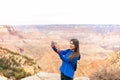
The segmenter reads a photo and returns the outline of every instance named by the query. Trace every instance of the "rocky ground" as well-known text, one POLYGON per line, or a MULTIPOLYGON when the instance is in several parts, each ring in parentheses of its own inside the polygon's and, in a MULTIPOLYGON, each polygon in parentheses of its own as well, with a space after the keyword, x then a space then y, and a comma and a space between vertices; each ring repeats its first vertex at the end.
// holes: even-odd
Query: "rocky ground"
MULTIPOLYGON (((22 80, 60 80, 60 74, 54 73, 49 73, 41 72, 37 74, 36 75, 25 78, 21 79, 22 80)), ((73 79, 75 80, 89 80, 89 78, 85 76, 80 77, 73 79)))

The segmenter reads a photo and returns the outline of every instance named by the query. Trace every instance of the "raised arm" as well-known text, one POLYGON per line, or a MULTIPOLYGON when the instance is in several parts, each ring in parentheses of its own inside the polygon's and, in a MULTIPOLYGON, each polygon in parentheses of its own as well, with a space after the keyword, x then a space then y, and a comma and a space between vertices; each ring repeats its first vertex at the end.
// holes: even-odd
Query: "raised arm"
POLYGON ((60 48, 58 48, 55 44, 53 40, 51 43, 52 50, 53 49, 58 55, 59 53, 59 57, 62 58, 60 59, 66 62, 70 62, 71 60, 70 59, 65 57, 64 55, 68 52, 68 48, 67 50, 60 50, 60 48))
POLYGON ((60 49, 60 48, 56 46, 57 43, 53 41, 52 40, 51 45, 52 49, 57 53, 59 54, 61 50, 60 49))

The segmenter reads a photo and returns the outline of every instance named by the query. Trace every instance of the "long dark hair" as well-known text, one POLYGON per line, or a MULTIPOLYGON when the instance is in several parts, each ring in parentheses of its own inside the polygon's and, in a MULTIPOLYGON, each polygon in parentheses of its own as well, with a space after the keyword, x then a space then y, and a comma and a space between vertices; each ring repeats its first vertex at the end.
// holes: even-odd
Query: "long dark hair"
POLYGON ((79 41, 76 39, 72 39, 69 41, 72 41, 75 46, 74 51, 74 52, 68 57, 72 60, 80 55, 79 50, 79 41))

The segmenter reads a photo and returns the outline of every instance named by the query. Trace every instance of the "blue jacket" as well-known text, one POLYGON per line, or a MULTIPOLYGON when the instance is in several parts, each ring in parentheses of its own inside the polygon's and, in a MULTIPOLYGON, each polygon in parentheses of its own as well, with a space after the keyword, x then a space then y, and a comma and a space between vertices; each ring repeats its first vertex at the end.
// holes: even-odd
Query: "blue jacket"
MULTIPOLYGON (((63 74, 71 78, 75 77, 74 76, 74 68, 76 62, 77 64, 77 60, 80 60, 80 56, 78 57, 77 57, 71 61, 69 57, 73 52, 73 50, 69 50, 69 52, 67 48, 66 50, 61 50, 59 53, 59 57, 60 57, 62 61, 62 66, 61 64, 60 70, 63 74)), ((57 48, 55 47, 53 47, 53 49, 56 53, 57 52, 57 48)))

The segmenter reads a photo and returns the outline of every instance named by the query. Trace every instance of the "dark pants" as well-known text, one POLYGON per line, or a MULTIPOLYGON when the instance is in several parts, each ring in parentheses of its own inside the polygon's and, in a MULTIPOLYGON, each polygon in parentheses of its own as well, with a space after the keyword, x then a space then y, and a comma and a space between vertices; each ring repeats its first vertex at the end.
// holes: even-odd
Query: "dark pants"
POLYGON ((72 80, 74 79, 67 76, 65 76, 61 71, 61 80, 72 80))

